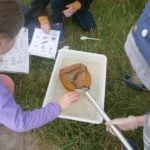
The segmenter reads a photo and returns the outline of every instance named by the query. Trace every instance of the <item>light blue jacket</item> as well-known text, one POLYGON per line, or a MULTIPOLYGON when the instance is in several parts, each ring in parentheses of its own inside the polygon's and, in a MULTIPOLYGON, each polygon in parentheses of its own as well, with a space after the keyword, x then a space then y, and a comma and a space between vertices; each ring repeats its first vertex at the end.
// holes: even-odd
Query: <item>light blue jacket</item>
POLYGON ((132 30, 132 33, 135 40, 135 42, 141 53, 145 59, 148 64, 150 65, 150 0, 149 0, 144 9, 143 12, 138 20, 135 24, 132 30))

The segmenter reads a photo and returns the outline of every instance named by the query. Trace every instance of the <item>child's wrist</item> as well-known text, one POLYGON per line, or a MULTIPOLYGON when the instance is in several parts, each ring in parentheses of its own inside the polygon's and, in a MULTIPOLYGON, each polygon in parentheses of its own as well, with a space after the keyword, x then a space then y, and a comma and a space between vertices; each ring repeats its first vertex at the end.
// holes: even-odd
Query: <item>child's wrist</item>
POLYGON ((56 102, 55 102, 59 108, 61 113, 62 109, 63 110, 61 105, 58 101, 56 102))
POLYGON ((80 9, 81 7, 81 3, 78 1, 76 1, 72 3, 71 4, 74 10, 76 10, 76 11, 80 9))
POLYGON ((145 123, 146 116, 144 115, 142 116, 137 116, 136 118, 138 123, 138 127, 143 127, 145 123))
POLYGON ((44 15, 46 16, 40 16, 39 15, 38 20, 40 24, 40 25, 49 24, 50 24, 48 17, 49 16, 44 15))
POLYGON ((63 110, 63 106, 61 101, 57 101, 57 103, 60 107, 62 111, 63 110))

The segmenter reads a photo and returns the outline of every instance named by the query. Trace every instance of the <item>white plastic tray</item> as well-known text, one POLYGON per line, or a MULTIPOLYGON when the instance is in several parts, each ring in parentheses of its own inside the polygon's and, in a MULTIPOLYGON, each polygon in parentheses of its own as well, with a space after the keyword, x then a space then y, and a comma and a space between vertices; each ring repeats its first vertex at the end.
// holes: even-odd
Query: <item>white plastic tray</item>
MULTIPOLYGON (((78 63, 82 63, 86 65, 91 75, 92 79, 92 83, 89 91, 94 97, 97 101, 97 103, 102 107, 100 108, 104 109, 105 88, 106 77, 106 73, 107 59, 105 55, 91 53, 72 50, 65 48, 64 48, 60 50, 59 51, 53 70, 48 87, 45 98, 43 104, 43 106, 47 105, 50 102, 57 100, 60 96, 64 94, 69 91, 64 88, 59 79, 59 72, 60 68, 74 64, 78 63)), ((68 119, 85 122, 89 123, 98 124, 102 123, 103 119, 98 112, 91 102, 83 94, 78 102, 75 103, 70 107, 62 112, 59 116, 61 118, 68 119)))

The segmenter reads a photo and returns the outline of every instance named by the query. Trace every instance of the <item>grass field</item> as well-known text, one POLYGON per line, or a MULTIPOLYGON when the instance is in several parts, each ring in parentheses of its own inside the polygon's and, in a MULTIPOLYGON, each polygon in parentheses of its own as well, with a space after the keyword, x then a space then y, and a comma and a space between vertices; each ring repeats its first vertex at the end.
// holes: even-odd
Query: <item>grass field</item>
MULTIPOLYGON (((104 54, 108 57, 107 80, 106 87, 105 110, 111 118, 121 117, 125 117, 129 115, 139 115, 149 111, 149 105, 150 101, 149 97, 149 93, 132 91, 134 90, 128 88, 122 80, 122 75, 126 72, 131 72, 131 67, 124 51, 124 43, 131 27, 138 18, 144 7, 146 0, 95 0, 91 8, 97 23, 97 29, 88 33, 84 32, 69 19, 65 19, 65 33, 66 41, 64 45, 69 45, 71 49, 76 49, 95 53, 104 54), (100 38, 101 42, 87 41, 82 42, 79 38, 82 35, 87 35, 87 36, 100 38)), ((58 119, 51 123, 38 129, 29 132, 37 139, 39 147, 43 150, 59 150, 57 149, 66 150, 119 150, 120 144, 117 139, 113 137, 105 131, 105 124, 95 125, 60 119, 58 119)), ((18 74, 12 76, 16 83, 16 91, 15 95, 17 102, 26 110, 41 107, 44 98, 48 83, 54 63, 54 61, 35 57, 30 57, 30 75, 22 75, 18 74)), ((128 138, 134 140, 143 150, 142 133, 142 129, 138 129, 130 132, 124 132, 124 135, 128 138)), ((30 5, 30 0, 22 0, 23 3, 30 5)))

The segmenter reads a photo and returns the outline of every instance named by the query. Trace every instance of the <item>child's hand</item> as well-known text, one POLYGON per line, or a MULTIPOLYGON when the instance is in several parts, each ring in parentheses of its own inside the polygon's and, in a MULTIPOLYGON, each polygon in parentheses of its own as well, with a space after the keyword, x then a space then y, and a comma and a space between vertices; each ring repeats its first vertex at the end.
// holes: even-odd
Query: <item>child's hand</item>
POLYGON ((114 125, 120 130, 125 131, 137 129, 139 126, 137 118, 133 116, 130 116, 126 118, 117 118, 113 120, 106 122, 105 125, 107 126, 106 130, 108 131, 113 135, 115 135, 113 131, 110 126, 110 125, 114 125))
POLYGON ((79 1, 76 1, 67 5, 66 6, 67 9, 64 10, 63 13, 66 17, 68 17, 72 16, 75 12, 81 8, 81 5, 79 1))
POLYGON ((48 17, 49 16, 41 16, 38 18, 40 25, 41 29, 46 33, 49 33, 51 28, 50 27, 50 23, 48 17))
POLYGON ((80 96, 80 93, 78 92, 70 92, 64 95, 58 100, 58 104, 59 104, 62 110, 67 108, 72 105, 72 104, 78 100, 79 100, 80 96))
POLYGON ((63 14, 66 16, 64 17, 69 17, 73 15, 76 11, 77 10, 74 10, 71 4, 67 4, 69 5, 66 5, 67 10, 66 8, 63 12, 63 14))
POLYGON ((39 26, 41 27, 41 28, 45 33, 49 33, 50 31, 50 24, 43 24, 39 26))

